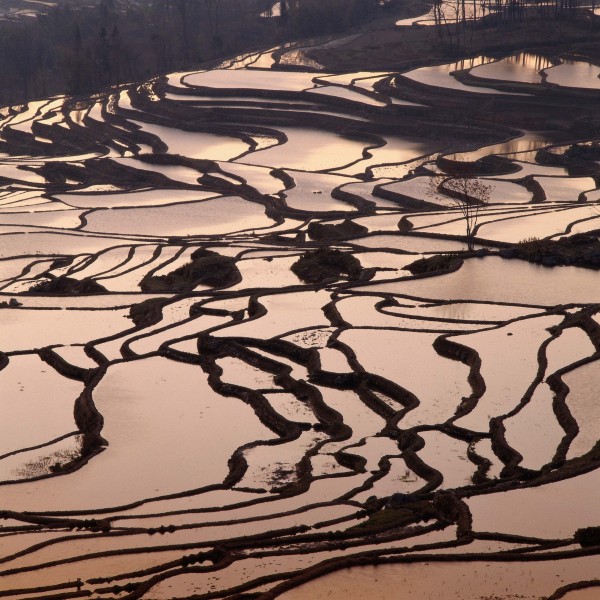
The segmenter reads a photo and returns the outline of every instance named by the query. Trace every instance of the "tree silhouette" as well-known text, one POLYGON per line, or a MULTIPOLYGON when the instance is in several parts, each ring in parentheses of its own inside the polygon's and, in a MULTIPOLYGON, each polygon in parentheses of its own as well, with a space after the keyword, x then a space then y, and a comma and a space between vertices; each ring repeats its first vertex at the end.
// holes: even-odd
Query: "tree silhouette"
POLYGON ((474 237, 481 209, 485 207, 489 202, 491 194, 491 186, 471 173, 466 166, 455 172, 436 176, 432 178, 432 194, 441 194, 451 198, 454 204, 459 210, 465 222, 466 238, 468 249, 474 250, 474 237))

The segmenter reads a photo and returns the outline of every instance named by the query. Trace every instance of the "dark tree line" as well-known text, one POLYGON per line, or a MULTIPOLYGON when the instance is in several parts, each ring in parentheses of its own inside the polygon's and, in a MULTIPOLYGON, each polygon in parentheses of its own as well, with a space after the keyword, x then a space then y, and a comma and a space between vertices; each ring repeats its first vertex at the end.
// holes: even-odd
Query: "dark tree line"
POLYGON ((452 23, 461 23, 474 22, 487 16, 487 21, 492 23, 521 21, 531 17, 535 18, 546 17, 575 18, 582 7, 595 9, 595 0, 445 0, 433 0, 433 16, 436 26, 452 23))
POLYGON ((476 28, 496 27, 505 28, 509 32, 512 25, 530 20, 546 21, 553 28, 557 24, 582 17, 583 9, 595 10, 596 0, 433 0, 432 14, 438 38, 449 49, 466 49, 473 40, 473 33, 476 28))
POLYGON ((275 0, 148 0, 144 2, 129 2, 125 0, 100 0, 96 5, 84 7, 63 3, 32 19, 0 23, 0 69, 3 75, 0 90, 0 104, 17 103, 29 99, 61 93, 90 93, 111 84, 142 80, 155 75, 195 67, 204 62, 226 57, 286 40, 339 32, 376 16, 383 6, 378 0, 282 0, 280 17, 262 18, 261 13, 271 10, 275 0))

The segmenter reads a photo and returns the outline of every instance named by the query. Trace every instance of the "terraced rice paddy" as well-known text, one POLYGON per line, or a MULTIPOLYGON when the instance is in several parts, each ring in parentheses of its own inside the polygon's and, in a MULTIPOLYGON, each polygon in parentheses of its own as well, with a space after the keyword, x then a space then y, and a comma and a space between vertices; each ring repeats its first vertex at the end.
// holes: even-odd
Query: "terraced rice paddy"
POLYGON ((506 247, 532 237, 555 239, 584 230, 595 239, 600 229, 598 146, 592 140, 548 130, 526 131, 477 123, 470 128, 438 117, 435 107, 442 93, 457 107, 480 103, 481 93, 522 108, 557 91, 547 85, 587 87, 574 63, 549 68, 545 83, 535 73, 548 65, 542 60, 478 60, 415 71, 405 77, 391 72, 336 74, 255 68, 277 62, 270 52, 211 71, 174 74, 88 100, 57 98, 12 110, 1 126, 0 138, 0 597, 128 599, 225 598, 397 598, 399 586, 409 598, 579 599, 598 597, 598 544, 579 544, 578 529, 600 525, 597 385, 600 344, 599 272, 575 266, 542 266, 507 257, 506 247), (464 221, 454 199, 437 182, 446 169, 469 161, 491 193, 475 231, 475 251, 466 253, 464 221), (413 261, 441 254, 462 255, 462 263, 421 276, 404 269, 413 261), (453 71, 473 74, 447 86, 453 71))

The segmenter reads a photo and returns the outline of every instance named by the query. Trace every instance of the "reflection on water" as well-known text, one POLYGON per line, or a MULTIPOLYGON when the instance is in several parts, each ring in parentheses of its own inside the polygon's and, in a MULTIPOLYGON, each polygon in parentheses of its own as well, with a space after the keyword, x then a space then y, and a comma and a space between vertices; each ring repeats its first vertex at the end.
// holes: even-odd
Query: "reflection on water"
POLYGON ((260 205, 246 202, 236 197, 221 197, 216 199, 196 203, 190 202, 167 207, 117 209, 96 211, 89 215, 86 229, 90 231, 110 231, 140 235, 186 235, 219 234, 234 230, 272 226, 273 221, 268 218, 260 205))
POLYGON ((509 158, 513 157, 518 158, 520 153, 531 152, 539 149, 553 143, 554 138, 550 135, 543 132, 526 132, 525 134, 507 141, 478 149, 474 151, 453 154, 448 156, 449 159, 460 161, 474 161, 492 154, 499 154, 507 156, 509 158))
POLYGON ((540 83, 542 79, 540 71, 553 65, 552 63, 544 57, 529 53, 523 52, 491 63, 474 68, 471 73, 474 76, 483 78, 494 79, 512 82, 531 83, 540 83))
POLYGON ((481 55, 475 58, 465 59, 452 63, 428 67, 423 67, 402 74, 402 76, 422 84, 432 86, 464 91, 481 94, 505 94, 510 93, 495 90, 491 88, 467 85, 451 76, 453 73, 467 69, 471 69, 480 65, 485 65, 495 59, 481 55))
POLYGON ((314 87, 313 79, 316 75, 312 73, 278 72, 267 70, 238 69, 240 70, 215 70, 187 75, 183 79, 184 84, 191 86, 222 88, 259 89, 264 90, 282 90, 299 91, 314 87))
MULTIPOLYGON (((403 267, 419 258, 465 249, 464 225, 451 197, 430 193, 433 152, 464 147, 460 132, 449 141, 427 120, 438 108, 391 106, 387 97, 362 93, 391 71, 325 74, 246 68, 272 65, 274 53, 297 64, 308 47, 339 48, 353 41, 350 36, 325 42, 313 40, 233 58, 214 71, 171 75, 168 85, 194 93, 162 96, 161 82, 122 87, 109 99, 41 101, 3 113, 12 124, 0 132, 8 151, 0 187, 0 267, 0 352, 0 479, 44 476, 73 460, 89 440, 90 400, 102 416, 105 446, 79 470, 2 487, 0 508, 27 512, 0 522, 1 556, 59 537, 57 545, 43 545, 5 561, 0 587, 56 586, 54 595, 113 597, 131 592, 149 600, 209 594, 216 598, 263 591, 253 579, 263 574, 289 580, 291 572, 360 551, 390 554, 400 550, 421 564, 362 569, 331 575, 283 596, 288 598, 401 599, 538 600, 561 584, 588 579, 598 571, 598 557, 535 563, 538 540, 498 541, 493 532, 571 538, 576 527, 598 523, 596 472, 581 477, 556 462, 550 475, 565 482, 524 489, 538 473, 527 471, 520 484, 498 447, 506 442, 518 454, 521 467, 541 469, 564 448, 566 428, 549 384, 535 378, 570 366, 568 407, 579 428, 567 453, 587 470, 597 466, 586 454, 597 442, 599 361, 579 368, 577 360, 593 355, 591 314, 599 297, 598 271, 564 267, 552 269, 496 256, 466 258, 461 268, 411 277, 403 267), (476 530, 492 534, 464 546, 440 507, 418 502, 401 510, 402 525, 380 508, 395 491, 416 494, 460 486, 455 507, 472 508, 476 530), (90 127, 85 148, 73 146, 84 166, 60 155, 20 157, 33 125, 61 109, 65 120, 43 134, 61 148, 66 124, 78 121, 77 131, 90 127), (240 279, 227 287, 196 285, 190 260, 200 245, 236 260, 240 279), (37 280, 63 276, 104 285, 104 294, 17 296, 37 280), (139 292, 145 275, 167 278, 174 270, 195 289, 179 297, 173 287, 159 296, 139 292), (292 264, 315 248, 334 248, 348 254, 309 253, 311 283, 292 264), (89 510, 108 519, 99 527, 90 520, 57 529, 56 515, 87 519, 89 510), (123 588, 97 587, 98 580, 124 573, 123 588), (106 160, 105 139, 129 156, 106 160), (590 303, 573 322, 566 317, 581 310, 555 304, 590 303), (443 542, 426 557, 412 546, 443 542), (54 519, 32 529, 29 513, 54 519), (202 123, 204 134, 168 126, 202 123), (152 589, 133 588, 155 577, 167 577, 152 589), (385 538, 364 527, 384 520, 385 538), (53 166, 35 174, 17 167, 40 167, 51 159, 53 166), (193 554, 215 547, 214 561, 193 554), (399 179, 423 164, 419 177, 399 179), (512 551, 497 564, 495 552, 512 551), (68 583, 82 578, 81 593, 68 583), (17 141, 4 134, 21 128, 17 141), (226 590, 247 581, 248 589, 226 590)), ((485 178, 494 204, 481 212, 481 234, 501 242, 597 225, 593 205, 565 204, 596 184, 592 177, 569 177, 563 168, 534 165, 536 149, 553 141, 550 134, 531 133, 453 157, 469 161, 493 153, 519 156, 522 169, 508 178, 535 175, 548 200, 531 205, 532 192, 512 181, 485 178)), ((541 57, 523 53, 497 61, 484 56, 414 70, 405 77, 424 84, 482 94, 499 93, 489 87, 469 87, 456 79, 469 70, 505 81, 537 81, 543 67, 568 81, 583 65, 570 61, 555 70, 541 57)), ((457 93, 454 100, 468 110, 483 97, 457 93)), ((221 260, 210 256, 198 268, 217 271, 221 260)), ((48 597, 42 588, 6 596, 48 597)), ((456 7, 443 5, 447 19, 456 7)), ((527 106, 543 98, 529 95, 527 106)))
POLYGON ((547 82, 553 84, 565 87, 575 87, 593 89, 600 89, 600 67, 587 62, 564 59, 561 64, 547 70, 547 82))
MULTIPOLYGON (((528 562, 523 564, 509 563, 499 563, 484 561, 464 564, 449 562, 438 563, 387 565, 372 567, 360 567, 336 572, 280 595, 281 600, 347 600, 351 598, 371 598, 379 600, 398 600, 398 589, 402 590, 402 597, 417 600, 438 600, 442 597, 448 600, 538 600, 553 593, 558 586, 586 577, 586 573, 597 573, 600 569, 600 557, 591 557, 578 560, 528 562)), ((596 600, 599 596, 590 596, 596 600)))
POLYGON ((516 260, 507 260, 496 257, 488 257, 483 259, 470 259, 456 272, 440 277, 394 283, 384 283, 368 287, 369 291, 379 291, 412 295, 422 298, 441 298, 463 300, 485 300, 545 306, 571 302, 594 303, 600 297, 598 272, 585 269, 560 267, 550 268, 516 260))
MULTIPOLYGON (((479 0, 475 0, 462 5, 457 2, 443 2, 440 7, 440 17, 442 22, 446 24, 460 22, 463 18, 463 5, 464 7, 464 19, 471 20, 481 18, 486 11, 485 3, 479 0)), ((433 8, 430 11, 419 16, 407 18, 399 20, 394 24, 398 27, 416 24, 422 26, 431 26, 435 25, 435 14, 433 8)), ((489 14, 489 7, 487 11, 489 14)))
POLYGON ((370 143, 366 140, 352 139, 324 130, 286 127, 282 129, 287 138, 287 142, 283 145, 262 150, 245 157, 241 161, 248 164, 270 166, 311 171, 319 170, 328 170, 345 166, 363 158, 363 150, 370 143))

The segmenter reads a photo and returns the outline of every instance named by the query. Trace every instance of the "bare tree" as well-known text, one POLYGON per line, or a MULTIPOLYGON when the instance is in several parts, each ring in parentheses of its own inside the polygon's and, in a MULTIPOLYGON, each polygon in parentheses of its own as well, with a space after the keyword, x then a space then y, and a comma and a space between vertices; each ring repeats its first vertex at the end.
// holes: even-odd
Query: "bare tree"
POLYGON ((474 237, 481 209, 488 205, 491 195, 491 186, 466 170, 458 173, 438 175, 432 178, 432 194, 441 194, 450 198, 462 214, 465 224, 467 245, 469 250, 474 250, 474 237))

